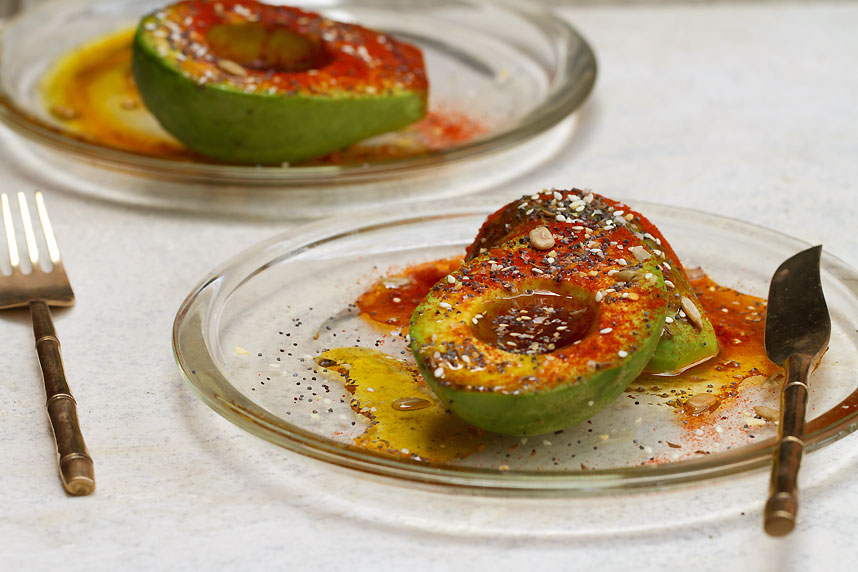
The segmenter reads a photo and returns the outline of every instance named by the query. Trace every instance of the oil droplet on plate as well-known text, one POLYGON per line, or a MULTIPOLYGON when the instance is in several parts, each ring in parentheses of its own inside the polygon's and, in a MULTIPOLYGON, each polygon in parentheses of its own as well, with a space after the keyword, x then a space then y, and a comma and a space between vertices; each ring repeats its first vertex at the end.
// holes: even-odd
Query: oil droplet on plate
POLYGON ((401 411, 409 411, 423 409, 430 406, 432 404, 429 400, 417 397, 402 397, 404 398, 399 398, 393 401, 391 405, 392 408, 401 411))
POLYGON ((721 401, 714 395, 710 393, 700 393, 691 396, 683 405, 683 410, 690 415, 697 416, 710 412, 717 408, 721 401))
POLYGON ((328 375, 339 375, 352 396, 351 407, 357 413, 370 419, 371 425, 353 441, 355 446, 396 456, 418 460, 443 463, 466 457, 484 447, 482 432, 465 423, 448 411, 423 380, 415 366, 404 362, 371 348, 350 347, 333 349, 324 352, 314 359, 318 365, 334 363, 325 367, 328 375), (401 409, 403 403, 411 408, 401 409))

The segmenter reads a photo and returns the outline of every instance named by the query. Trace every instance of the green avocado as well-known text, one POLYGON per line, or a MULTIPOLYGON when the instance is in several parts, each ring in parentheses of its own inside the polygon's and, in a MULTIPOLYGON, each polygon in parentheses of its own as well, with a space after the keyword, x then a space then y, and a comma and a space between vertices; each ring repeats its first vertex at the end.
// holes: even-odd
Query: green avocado
POLYGON ((416 47, 360 26, 331 21, 311 12, 247 0, 187 0, 146 15, 139 24, 133 42, 133 76, 144 103, 164 128, 192 150, 215 160, 235 163, 274 164, 299 161, 327 154, 374 135, 395 130, 425 117, 428 87, 422 55, 416 47))
POLYGON ((640 261, 624 255, 631 247, 642 246, 643 241, 623 226, 586 233, 563 222, 546 220, 542 226, 542 241, 524 234, 482 251, 435 285, 413 314, 410 325, 411 348, 421 373, 445 405, 455 414, 476 427, 504 434, 523 435, 547 433, 584 421, 615 400, 651 359, 663 330, 667 307, 667 293, 662 272, 655 257, 640 261), (552 235, 548 245, 545 241, 546 232, 552 235))
POLYGON ((567 191, 553 190, 524 197, 505 206, 488 217, 474 241, 467 249, 466 259, 472 259, 481 251, 517 236, 525 235, 535 226, 560 219, 574 229, 588 229, 593 232, 612 227, 626 227, 642 241, 642 247, 630 248, 624 258, 629 259, 655 259, 663 274, 668 291, 668 307, 665 326, 658 345, 644 371, 658 375, 675 375, 718 354, 718 342, 713 326, 706 316, 688 280, 681 262, 668 242, 652 222, 626 205, 591 192, 574 189, 567 191))

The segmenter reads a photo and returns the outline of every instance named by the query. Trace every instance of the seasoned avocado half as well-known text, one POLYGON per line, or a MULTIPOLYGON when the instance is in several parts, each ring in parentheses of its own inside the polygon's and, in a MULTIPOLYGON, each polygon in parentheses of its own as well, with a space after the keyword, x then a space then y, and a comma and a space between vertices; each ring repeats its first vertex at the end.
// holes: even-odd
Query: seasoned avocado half
POLYGON ((624 254, 625 258, 643 259, 654 258, 663 272, 668 292, 668 307, 666 321, 658 346, 644 370, 649 373, 663 375, 675 375, 718 354, 718 344, 714 329, 704 312, 688 280, 683 267, 672 247, 652 222, 626 205, 591 192, 573 189, 568 191, 554 190, 524 197, 505 206, 488 217, 473 243, 468 248, 465 260, 474 258, 480 251, 519 236, 526 236, 531 229, 548 221, 564 221, 570 228, 593 232, 616 227, 625 227, 641 239, 643 248, 637 247, 624 254))
POLYGON ((626 228, 618 227, 587 234, 561 222, 546 222, 544 228, 552 234, 554 245, 541 251, 523 236, 494 247, 478 255, 435 285, 413 314, 410 326, 411 348, 423 376, 451 411, 472 425, 495 432, 518 435, 537 434, 557 430, 585 420, 613 401, 643 369, 656 347, 664 325, 667 297, 662 272, 655 257, 639 261, 628 256, 628 248, 642 245, 642 241, 626 228))
POLYGON ((192 150, 218 160, 239 163, 279 164, 320 156, 371 136, 398 129, 425 116, 428 86, 421 52, 415 47, 384 34, 355 25, 336 22, 296 8, 264 4, 250 0, 185 0, 145 16, 139 24, 133 43, 133 74, 144 103, 166 130, 192 150))

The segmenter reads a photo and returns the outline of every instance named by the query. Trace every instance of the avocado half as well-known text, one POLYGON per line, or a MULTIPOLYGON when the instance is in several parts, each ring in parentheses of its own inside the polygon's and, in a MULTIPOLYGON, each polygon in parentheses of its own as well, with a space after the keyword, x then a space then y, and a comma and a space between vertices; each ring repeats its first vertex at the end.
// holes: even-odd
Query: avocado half
POLYGON ((666 323, 655 351, 644 369, 648 373, 659 375, 675 375, 718 354, 719 348, 714 328, 704 312, 690 284, 680 260, 669 243, 655 225, 641 214, 622 203, 588 191, 574 189, 546 191, 509 203, 488 217, 472 244, 467 249, 466 260, 473 259, 482 251, 515 237, 525 235, 535 226, 561 219, 572 229, 581 229, 596 232, 607 227, 625 227, 642 241, 642 247, 631 249, 630 255, 639 259, 654 259, 663 273, 668 296, 666 323))
POLYGON ((144 103, 166 130, 195 152, 222 161, 238 163, 281 164, 320 156, 372 136, 394 130, 421 119, 426 113, 428 84, 421 52, 413 45, 356 25, 333 21, 293 7, 269 5, 249 0, 186 0, 149 14, 140 21, 133 42, 133 75, 144 103))
POLYGON ((450 410, 471 425, 500 433, 522 435, 552 432, 585 420, 615 400, 651 359, 663 331, 667 308, 667 293, 661 268, 655 257, 637 261, 628 249, 644 245, 641 239, 624 227, 603 228, 596 232, 585 232, 564 222, 544 220, 542 225, 552 236, 555 244, 549 249, 535 248, 527 233, 482 251, 436 285, 414 312, 410 325, 411 350, 425 379, 450 410))

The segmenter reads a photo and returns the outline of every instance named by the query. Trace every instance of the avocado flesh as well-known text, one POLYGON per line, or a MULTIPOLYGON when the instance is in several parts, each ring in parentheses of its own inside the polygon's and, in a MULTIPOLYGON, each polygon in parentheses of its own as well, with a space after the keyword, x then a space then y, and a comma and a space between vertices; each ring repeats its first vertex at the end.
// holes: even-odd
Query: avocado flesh
POLYGON ((538 434, 558 430, 588 419, 612 402, 641 372, 658 344, 667 306, 663 277, 656 261, 618 263, 624 249, 642 242, 624 227, 592 235, 583 249, 583 232, 570 231, 566 223, 546 223, 557 240, 552 255, 531 247, 527 238, 520 237, 493 248, 472 259, 436 285, 414 312, 410 326, 411 348, 423 376, 445 405, 455 414, 476 427, 500 433, 516 435, 538 434), (595 317, 578 340, 553 349, 542 347, 532 351, 509 351, 476 335, 474 323, 484 319, 493 304, 525 293, 541 291, 572 297, 595 306, 595 317))
POLYGON ((582 226, 595 230, 602 228, 609 224, 626 227, 640 238, 648 254, 657 260, 668 288, 667 324, 657 347, 644 371, 657 375, 675 375, 718 354, 718 343, 714 328, 706 316, 677 256, 668 242, 652 222, 626 205, 591 192, 574 189, 568 191, 553 190, 526 197, 505 206, 488 217, 474 241, 467 249, 466 260, 475 257, 482 249, 489 248, 514 236, 526 235, 529 230, 549 220, 555 220, 558 214, 572 218, 571 226, 582 226), (691 320, 682 305, 694 305, 696 320, 691 320))
POLYGON ((654 337, 621 366, 613 366, 591 373, 584 381, 567 384, 551 389, 520 394, 508 393, 487 393, 456 389, 438 384, 437 380, 430 380, 429 384, 448 409, 472 426, 499 433, 524 436, 546 433, 559 430, 585 421, 615 401, 626 387, 639 375, 646 362, 647 354, 652 352, 658 339, 654 337))
POLYGON ((170 8, 142 19, 134 38, 132 67, 135 80, 143 102, 165 129, 190 149, 202 155, 224 162, 247 164, 280 164, 314 158, 346 147, 366 138, 399 129, 424 117, 427 105, 425 81, 412 88, 400 83, 364 86, 359 89, 338 89, 330 85, 323 89, 305 89, 299 86, 305 79, 318 76, 325 69, 281 73, 284 87, 258 89, 249 79, 280 73, 276 70, 244 68, 230 60, 227 66, 210 52, 199 66, 188 65, 188 50, 183 51, 181 60, 176 58, 178 35, 155 35, 170 8))

